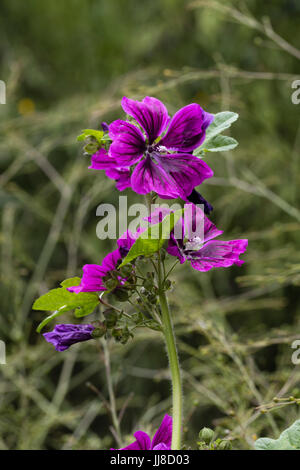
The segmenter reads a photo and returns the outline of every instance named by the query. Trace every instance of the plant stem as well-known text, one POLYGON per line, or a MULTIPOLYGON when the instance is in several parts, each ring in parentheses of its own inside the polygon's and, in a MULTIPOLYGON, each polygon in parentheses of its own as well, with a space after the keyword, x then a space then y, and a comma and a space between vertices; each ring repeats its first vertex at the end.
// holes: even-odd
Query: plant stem
POLYGON ((176 346, 175 337, 171 316, 166 295, 164 289, 162 279, 160 255, 159 257, 158 268, 159 277, 158 275, 159 293, 159 297, 162 315, 163 328, 169 361, 172 385, 172 414, 173 418, 172 437, 172 450, 180 450, 181 446, 182 413, 182 390, 179 360, 176 346))
MULTIPOLYGON (((167 299, 164 288, 164 283, 166 279, 165 272, 162 276, 162 265, 160 251, 158 251, 158 257, 157 270, 154 262, 153 265, 157 275, 158 285, 158 294, 161 308, 162 318, 162 326, 166 344, 171 375, 172 389, 172 416, 173 420, 172 429, 172 441, 171 450, 181 450, 182 411, 182 390, 180 369, 174 331, 170 312, 167 299)), ((151 214, 151 203, 152 201, 151 194, 144 195, 149 215, 151 214)))
POLYGON ((114 434, 119 446, 122 447, 122 438, 120 429, 120 425, 117 413, 115 397, 112 380, 110 363, 110 359, 109 350, 105 340, 101 340, 102 345, 104 353, 104 359, 106 375, 108 389, 110 408, 110 410, 113 426, 115 432, 114 434))

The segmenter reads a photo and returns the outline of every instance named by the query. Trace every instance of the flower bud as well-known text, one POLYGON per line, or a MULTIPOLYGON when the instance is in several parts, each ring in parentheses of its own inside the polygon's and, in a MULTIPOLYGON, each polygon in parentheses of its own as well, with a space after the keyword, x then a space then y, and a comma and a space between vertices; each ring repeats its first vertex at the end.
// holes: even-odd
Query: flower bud
POLYGON ((232 449, 232 445, 230 441, 228 440, 224 440, 222 441, 221 441, 218 447, 219 450, 230 450, 232 449))
POLYGON ((118 284, 118 281, 119 280, 110 278, 104 281, 106 289, 110 291, 116 288, 118 284))
POLYGON ((132 272, 132 267, 129 263, 128 265, 123 266, 119 271, 121 275, 125 277, 126 279, 132 272))
POLYGON ((107 329, 104 323, 100 323, 100 321, 98 326, 96 326, 91 335, 92 335, 93 338, 99 338, 103 337, 107 330, 107 329))
POLYGON ((114 309, 110 308, 111 309, 108 309, 103 312, 105 319, 105 324, 108 329, 112 328, 116 325, 118 317, 118 315, 116 311, 114 309))
POLYGON ((213 438, 214 436, 214 432, 212 429, 205 427, 199 432, 199 437, 201 441, 203 441, 207 444, 209 444, 213 438))

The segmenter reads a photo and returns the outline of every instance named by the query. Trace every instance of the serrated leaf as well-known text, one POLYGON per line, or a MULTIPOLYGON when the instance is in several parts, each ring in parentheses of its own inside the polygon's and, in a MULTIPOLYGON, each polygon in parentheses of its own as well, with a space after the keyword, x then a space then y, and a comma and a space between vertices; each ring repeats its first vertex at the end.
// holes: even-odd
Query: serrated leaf
POLYGON ((82 135, 81 133, 77 138, 77 141, 83 141, 88 137, 93 137, 97 140, 100 145, 101 143, 101 141, 104 134, 104 132, 102 131, 90 129, 86 129, 82 131, 82 135))
POLYGON ((170 233, 178 221, 183 215, 185 209, 180 209, 168 215, 159 223, 152 225, 144 232, 141 235, 136 241, 119 267, 124 266, 132 261, 139 256, 149 256, 152 254, 157 252, 163 245, 166 239, 168 239, 170 233))
POLYGON ((278 439, 262 438, 258 439, 255 443, 255 449, 258 450, 300 450, 300 420, 297 420, 294 424, 284 431, 281 434, 278 439))

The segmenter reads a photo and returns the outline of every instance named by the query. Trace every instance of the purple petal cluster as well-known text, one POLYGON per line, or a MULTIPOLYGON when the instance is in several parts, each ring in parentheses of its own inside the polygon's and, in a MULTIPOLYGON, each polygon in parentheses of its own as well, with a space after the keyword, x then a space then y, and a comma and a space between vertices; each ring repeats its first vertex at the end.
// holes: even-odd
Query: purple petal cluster
POLYGON ((204 161, 192 155, 192 151, 202 144, 205 138, 206 129, 214 119, 213 115, 206 112, 198 104, 193 103, 182 108, 170 119, 166 108, 162 102, 152 97, 146 97, 140 102, 124 97, 121 104, 125 112, 134 119, 135 123, 118 119, 109 125, 109 135, 112 141, 108 152, 103 148, 92 156, 91 169, 105 170, 108 177, 115 179, 119 190, 131 187, 137 194, 146 194, 153 191, 163 198, 188 198, 194 189, 206 179, 213 176, 213 172, 204 161))
POLYGON ((44 333, 43 335, 48 343, 52 343, 57 351, 63 351, 67 349, 72 345, 76 343, 86 341, 92 339, 92 333, 95 328, 93 325, 87 324, 78 325, 70 324, 57 324, 52 332, 44 333))
MULTIPOLYGON (((100 265, 94 264, 88 264, 83 266, 83 274, 80 285, 69 287, 68 290, 75 293, 86 292, 99 292, 106 291, 105 280, 106 276, 108 276, 110 272, 116 269, 121 259, 125 257, 136 240, 138 234, 133 235, 130 231, 126 231, 117 242, 118 248, 106 256, 105 257, 100 265)), ((127 280, 120 277, 119 284, 121 285, 127 280)))
POLYGON ((152 440, 148 434, 142 431, 138 431, 133 435, 136 439, 133 443, 126 447, 118 450, 171 450, 172 432, 172 417, 166 414, 163 419, 161 424, 159 428, 155 434, 152 440))
MULTIPOLYGON (((188 260, 194 269, 204 272, 216 267, 229 267, 233 265, 241 265, 245 262, 238 257, 245 252, 249 241, 245 239, 240 239, 227 241, 213 240, 223 233, 205 215, 201 209, 192 203, 185 205, 185 211, 184 216, 178 222, 174 229, 171 233, 167 248, 169 254, 178 258, 181 264, 188 260), (194 233, 196 227, 200 230, 194 233)), ((150 223, 154 224, 160 221, 171 210, 165 209, 157 209, 149 218, 150 223)))

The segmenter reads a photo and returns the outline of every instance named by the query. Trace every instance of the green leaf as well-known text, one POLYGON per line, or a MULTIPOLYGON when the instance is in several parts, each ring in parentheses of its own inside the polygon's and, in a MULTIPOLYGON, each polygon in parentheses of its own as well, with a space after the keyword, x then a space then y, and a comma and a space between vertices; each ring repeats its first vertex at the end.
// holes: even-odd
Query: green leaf
POLYGON ((72 277, 74 278, 69 278, 61 282, 60 284, 62 287, 66 287, 66 288, 80 285, 81 281, 81 278, 77 277, 72 277))
POLYGON ((64 281, 61 283, 62 287, 54 289, 43 295, 35 301, 32 308, 35 310, 54 311, 54 313, 49 316, 40 323, 37 329, 39 333, 43 327, 53 319, 66 312, 71 310, 75 310, 75 317, 81 317, 87 315, 93 312, 93 311, 99 303, 99 299, 97 294, 92 292, 75 294, 77 293, 68 292, 67 287, 75 286, 80 284, 80 278, 76 277, 64 281))
POLYGON ((225 111, 226 112, 221 112, 215 115, 214 120, 207 129, 206 133, 206 137, 204 143, 194 151, 194 155, 198 156, 202 155, 207 151, 213 152, 230 150, 236 147, 239 143, 234 139, 227 136, 220 136, 221 133, 230 127, 232 123, 238 119, 238 114, 233 112, 225 111))
POLYGON ((225 130, 231 126, 231 124, 237 120, 239 116, 238 114, 233 112, 227 111, 223 112, 221 112, 214 115, 214 120, 207 129, 206 134, 206 140, 210 139, 215 136, 221 133, 225 130))
POLYGON ((102 131, 90 129, 86 129, 82 131, 82 135, 81 133, 77 138, 77 141, 83 141, 88 137, 93 137, 97 140, 100 145, 104 134, 104 132, 102 131))
POLYGON ((300 450, 300 420, 297 420, 294 424, 284 431, 281 434, 278 439, 262 438, 258 439, 255 443, 255 449, 258 450, 300 450))
POLYGON ((129 263, 139 256, 149 256, 158 251, 163 245, 166 239, 168 239, 170 233, 178 221, 183 215, 185 209, 180 209, 166 216, 160 223, 149 226, 147 230, 140 235, 119 267, 123 267, 125 265, 129 263))
POLYGON ((80 318, 88 315, 92 313, 94 313, 93 312, 99 303, 99 300, 97 295, 97 303, 95 299, 94 300, 83 305, 75 309, 75 317, 80 318))
POLYGON ((218 135, 210 139, 200 147, 200 150, 208 152, 215 152, 226 151, 234 149, 238 144, 238 142, 233 138, 228 136, 218 135))

